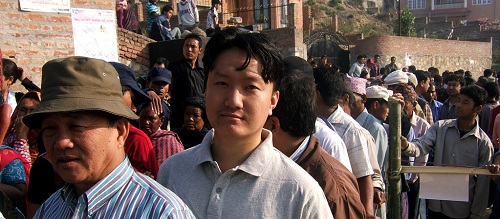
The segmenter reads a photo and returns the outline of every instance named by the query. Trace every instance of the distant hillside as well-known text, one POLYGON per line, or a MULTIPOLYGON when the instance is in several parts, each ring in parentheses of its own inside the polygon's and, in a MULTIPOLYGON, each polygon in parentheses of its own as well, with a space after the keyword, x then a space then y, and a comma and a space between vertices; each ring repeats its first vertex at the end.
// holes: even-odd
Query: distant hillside
POLYGON ((365 37, 374 36, 393 35, 393 23, 394 18, 398 19, 395 11, 388 11, 382 12, 381 8, 379 14, 376 8, 364 9, 362 5, 364 0, 305 0, 304 4, 311 6, 313 15, 317 20, 326 19, 336 14, 338 17, 339 24, 338 31, 346 35, 363 33, 365 37))

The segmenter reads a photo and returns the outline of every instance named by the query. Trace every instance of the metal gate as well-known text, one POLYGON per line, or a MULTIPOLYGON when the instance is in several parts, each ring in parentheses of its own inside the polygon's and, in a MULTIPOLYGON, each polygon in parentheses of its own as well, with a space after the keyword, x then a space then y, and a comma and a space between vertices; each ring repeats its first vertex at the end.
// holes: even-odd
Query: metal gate
POLYGON ((341 35, 334 32, 329 29, 325 28, 312 31, 308 36, 304 38, 304 42, 307 46, 307 56, 316 58, 314 60, 319 60, 322 55, 327 55, 329 62, 339 66, 341 68, 341 72, 348 72, 350 67, 349 52, 349 44, 345 38, 341 35))

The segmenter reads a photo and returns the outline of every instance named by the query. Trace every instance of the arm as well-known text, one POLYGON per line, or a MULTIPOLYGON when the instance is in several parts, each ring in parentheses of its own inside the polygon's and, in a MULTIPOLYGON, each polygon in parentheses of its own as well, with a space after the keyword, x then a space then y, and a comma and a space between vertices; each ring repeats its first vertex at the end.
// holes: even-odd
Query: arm
POLYGON ((408 156, 418 157, 422 155, 426 155, 431 151, 431 147, 434 147, 436 141, 437 133, 437 128, 439 123, 435 123, 435 124, 431 126, 431 128, 427 130, 426 134, 410 142, 404 137, 402 135, 401 140, 401 149, 404 154, 408 156))
POLYGON ((195 0, 190 1, 192 2, 193 11, 195 18, 195 23, 199 23, 199 14, 198 10, 196 6, 195 0))
POLYGON ((1 104, 0 107, 0 143, 3 142, 4 139, 7 132, 8 128, 10 124, 10 115, 12 111, 12 109, 10 105, 8 104, 1 104))
POLYGON ((14 203, 20 204, 24 204, 24 201, 26 197, 27 191, 27 189, 26 184, 21 184, 9 185, 2 183, 0 183, 0 191, 1 191, 7 195, 14 203))
POLYGON ((368 215, 372 215, 374 214, 373 207, 373 195, 374 195, 372 182, 371 175, 368 175, 363 177, 357 178, 358 186, 359 184, 361 202, 365 208, 367 216, 368 215))
POLYGON ((356 68, 355 64, 353 64, 348 72, 348 75, 352 77, 354 73, 356 68))
POLYGON ((498 115, 497 115, 494 121, 493 127, 492 138, 492 142, 495 148, 499 148, 500 144, 499 137, 500 139, 500 126, 497 124, 500 124, 500 114, 498 115))
MULTIPOLYGON (((470 213, 471 211, 469 218, 481 218, 484 213, 487 206, 489 186, 490 180, 487 176, 483 175, 478 175, 474 188, 474 195, 472 198, 470 213)), ((490 163, 493 152, 493 148, 491 143, 488 138, 479 142, 479 150, 478 167, 483 167, 490 163)))

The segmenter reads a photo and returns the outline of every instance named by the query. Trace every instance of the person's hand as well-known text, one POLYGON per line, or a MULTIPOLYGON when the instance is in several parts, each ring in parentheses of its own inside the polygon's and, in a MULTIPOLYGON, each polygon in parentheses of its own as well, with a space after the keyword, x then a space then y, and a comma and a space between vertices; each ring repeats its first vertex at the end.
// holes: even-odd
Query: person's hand
POLYGON ((14 125, 15 133, 17 139, 27 139, 28 133, 29 133, 29 129, 22 121, 23 116, 18 116, 15 121, 14 125))
POLYGON ((380 189, 378 188, 374 188, 374 199, 373 199, 376 209, 381 209, 382 203, 383 205, 386 201, 386 196, 384 192, 380 189))
POLYGON ((147 94, 151 97, 152 101, 153 111, 157 114, 163 113, 162 106, 162 101, 161 97, 156 94, 153 90, 149 90, 148 92, 147 90, 147 94))
POLYGON ((400 93, 394 93, 392 97, 394 97, 400 104, 402 108, 405 106, 405 103, 403 95, 400 93))
POLYGON ((407 138, 403 136, 400 137, 401 141, 401 145, 400 143, 401 147, 402 152, 403 151, 407 149, 409 144, 407 138))

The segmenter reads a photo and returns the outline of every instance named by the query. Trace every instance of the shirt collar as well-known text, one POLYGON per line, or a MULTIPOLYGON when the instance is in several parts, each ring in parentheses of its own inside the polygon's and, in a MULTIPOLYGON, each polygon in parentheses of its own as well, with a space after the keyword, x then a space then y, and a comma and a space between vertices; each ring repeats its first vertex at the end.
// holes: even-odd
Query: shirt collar
POLYGON ((413 111, 412 116, 410 118, 410 122, 412 126, 416 126, 417 124, 416 112, 413 111))
MULTIPOLYGON (((264 140, 260 144, 244 162, 235 168, 255 176, 261 176, 264 170, 266 169, 270 159, 271 154, 273 153, 272 150, 278 150, 273 147, 272 140, 272 134, 269 130, 263 129, 261 135, 264 140)), ((205 136, 202 142, 199 146, 198 154, 196 159, 195 165, 199 165, 206 162, 214 162, 212 155, 211 148, 213 141, 214 133, 215 129, 211 129, 205 136)))
POLYGON ((327 120, 331 123, 343 123, 343 114, 345 114, 345 113, 340 105, 338 105, 336 110, 329 116, 327 120))
MULTIPOLYGON (((127 157, 126 157, 119 166, 118 166, 109 174, 98 182, 83 194, 82 195, 84 199, 87 203, 88 209, 88 215, 90 215, 110 199, 112 198, 114 194, 120 190, 126 183, 131 178, 134 171, 127 157)), ((78 197, 77 198, 76 192, 72 184, 66 184, 61 190, 61 197, 67 204, 71 205, 76 206, 78 197)))
POLYGON ((301 143, 297 149, 290 157, 293 161, 297 162, 298 160, 302 155, 307 148, 309 142, 310 136, 307 136, 301 143))
POLYGON ((360 124, 364 124, 364 123, 368 117, 369 113, 368 113, 366 108, 364 108, 364 109, 358 116, 355 120, 360 124))
MULTIPOLYGON (((476 117, 476 122, 474 127, 465 135, 462 138, 470 135, 474 135, 476 138, 480 138, 481 134, 480 133, 480 128, 479 128, 477 119, 476 117)), ((446 126, 451 128, 455 128, 459 133, 460 131, 458 127, 458 119, 453 119, 453 121, 445 125, 446 126)))

